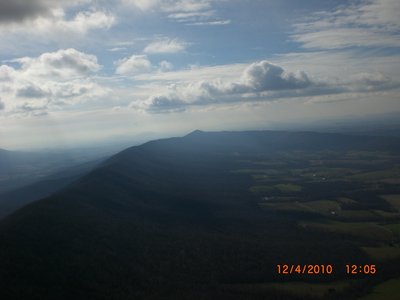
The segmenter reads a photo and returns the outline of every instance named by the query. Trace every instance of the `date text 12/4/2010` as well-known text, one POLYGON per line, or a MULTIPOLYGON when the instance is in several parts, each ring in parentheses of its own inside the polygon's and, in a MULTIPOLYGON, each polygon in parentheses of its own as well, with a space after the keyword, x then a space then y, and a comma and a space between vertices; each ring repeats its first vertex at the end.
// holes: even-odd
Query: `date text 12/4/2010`
POLYGON ((276 265, 277 269, 277 273, 280 274, 284 275, 297 274, 302 274, 317 275, 324 274, 331 275, 333 272, 333 266, 329 264, 307 264, 303 265, 299 264, 278 264, 276 265))

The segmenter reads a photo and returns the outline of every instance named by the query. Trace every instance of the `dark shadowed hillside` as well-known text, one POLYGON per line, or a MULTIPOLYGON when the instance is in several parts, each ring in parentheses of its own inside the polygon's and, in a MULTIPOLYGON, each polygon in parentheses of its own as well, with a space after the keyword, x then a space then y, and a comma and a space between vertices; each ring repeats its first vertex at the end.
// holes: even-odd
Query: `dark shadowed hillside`
POLYGON ((57 173, 68 172, 69 168, 75 167, 79 168, 79 165, 92 161, 102 159, 111 155, 106 150, 105 153, 91 149, 82 148, 78 150, 73 149, 33 152, 0 150, 0 193, 8 192, 14 190, 33 184, 39 181, 47 180, 52 176, 58 176, 57 173))
MULTIPOLYGON (((327 189, 326 179, 316 180, 318 175, 312 173, 313 181, 305 182, 302 190, 286 175, 272 175, 273 188, 254 185, 253 165, 268 166, 258 170, 268 175, 270 160, 283 155, 293 170, 307 167, 299 157, 289 156, 293 152, 322 157, 326 153, 338 160, 346 152, 384 151, 389 155, 400 151, 400 140, 395 138, 358 137, 337 134, 274 132, 223 132, 209 133, 197 131, 184 137, 153 141, 140 146, 130 148, 114 156, 73 184, 50 197, 27 206, 0 222, 0 299, 275 299, 313 299, 311 295, 297 296, 278 289, 247 287, 243 285, 299 280, 315 282, 328 282, 346 280, 345 273, 339 271, 331 276, 316 276, 312 278, 302 275, 283 277, 276 273, 276 264, 288 263, 309 264, 331 263, 339 268, 347 263, 364 263, 372 261, 361 249, 358 242, 375 243, 370 239, 349 239, 348 233, 311 230, 298 225, 300 219, 315 222, 323 217, 316 210, 281 213, 260 207, 260 192, 269 191, 275 198, 284 192, 286 201, 298 195, 310 202, 314 196, 311 184, 319 187, 318 193, 325 191, 324 198, 351 196, 363 198, 360 189, 365 188, 362 183, 344 185, 342 181, 329 182, 331 189, 327 189)), ((352 298, 367 291, 370 284, 362 279, 353 286, 353 283, 330 297, 334 299, 352 298)), ((393 193, 398 192, 395 187, 381 185, 380 189, 391 188, 393 193)), ((392 208, 381 204, 383 211, 389 214, 392 208)), ((281 165, 276 172, 289 168, 281 165)))
POLYGON ((0 193, 0 219, 20 208, 30 203, 47 197, 72 183, 88 172, 101 162, 103 160, 97 160, 95 161, 89 162, 82 164, 78 164, 42 178, 36 182, 27 185, 7 192, 0 193))

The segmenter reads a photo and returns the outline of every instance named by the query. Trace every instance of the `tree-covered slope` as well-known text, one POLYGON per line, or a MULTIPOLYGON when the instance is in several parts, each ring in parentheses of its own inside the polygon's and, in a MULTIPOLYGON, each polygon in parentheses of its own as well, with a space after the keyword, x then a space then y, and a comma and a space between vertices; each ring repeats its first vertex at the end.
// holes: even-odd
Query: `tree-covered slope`
POLYGON ((124 151, 111 158, 73 184, 50 197, 25 207, 0 222, 0 295, 2 299, 261 299, 267 295, 276 299, 289 299, 291 297, 270 291, 261 296, 236 293, 224 289, 225 284, 267 282, 280 278, 273 270, 276 263, 332 263, 345 264, 349 257, 355 261, 365 259, 365 254, 351 243, 343 243, 342 236, 306 232, 297 227, 293 219, 262 211, 257 204, 255 196, 249 192, 250 177, 232 171, 238 161, 264 153, 287 150, 344 149, 386 149, 391 152, 399 149, 399 140, 386 138, 362 138, 331 134, 272 132, 211 133, 195 132, 184 137, 153 141, 124 151))

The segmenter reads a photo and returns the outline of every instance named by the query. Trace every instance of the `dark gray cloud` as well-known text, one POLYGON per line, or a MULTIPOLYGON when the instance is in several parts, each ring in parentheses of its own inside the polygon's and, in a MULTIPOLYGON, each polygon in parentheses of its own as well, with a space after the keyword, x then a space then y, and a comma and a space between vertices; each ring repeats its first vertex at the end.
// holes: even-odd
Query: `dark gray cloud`
POLYGON ((4 110, 5 109, 5 105, 3 101, 0 99, 0 110, 4 110))
POLYGON ((51 16, 55 12, 51 11, 55 8, 63 8, 67 6, 72 6, 90 2, 90 0, 0 0, 0 23, 20 23, 29 20, 35 19, 41 16, 51 16))
POLYGON ((46 15, 49 11, 48 2, 41 0, 0 0, 0 23, 19 22, 24 21, 29 19, 33 19, 41 15, 46 15))

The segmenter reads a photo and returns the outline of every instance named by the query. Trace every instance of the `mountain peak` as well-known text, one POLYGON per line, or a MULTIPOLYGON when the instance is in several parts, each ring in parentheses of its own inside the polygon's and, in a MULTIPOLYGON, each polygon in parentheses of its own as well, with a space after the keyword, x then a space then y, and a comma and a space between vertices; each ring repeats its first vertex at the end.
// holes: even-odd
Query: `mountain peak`
POLYGON ((205 133, 205 132, 198 129, 195 130, 190 133, 186 135, 186 137, 190 136, 194 136, 205 133))

